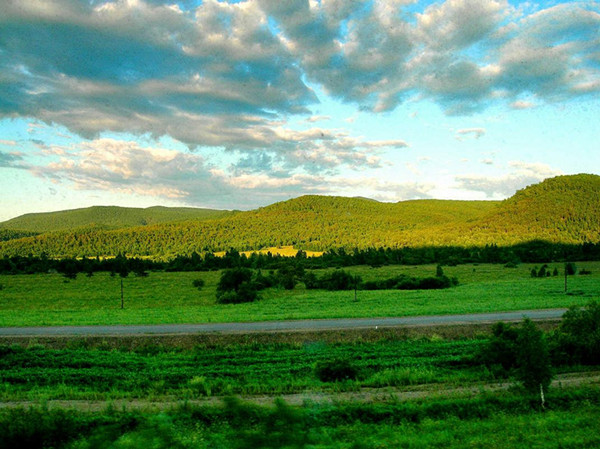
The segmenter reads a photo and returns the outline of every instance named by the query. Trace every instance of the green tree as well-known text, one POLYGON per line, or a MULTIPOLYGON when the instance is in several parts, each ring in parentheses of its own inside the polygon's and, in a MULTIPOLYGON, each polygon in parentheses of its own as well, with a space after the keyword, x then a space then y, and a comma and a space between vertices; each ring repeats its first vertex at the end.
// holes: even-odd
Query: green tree
POLYGON ((553 375, 550 357, 548 346, 543 332, 529 319, 525 319, 520 328, 516 343, 517 376, 527 391, 534 393, 539 392, 542 396, 542 403, 544 391, 550 386, 553 375))

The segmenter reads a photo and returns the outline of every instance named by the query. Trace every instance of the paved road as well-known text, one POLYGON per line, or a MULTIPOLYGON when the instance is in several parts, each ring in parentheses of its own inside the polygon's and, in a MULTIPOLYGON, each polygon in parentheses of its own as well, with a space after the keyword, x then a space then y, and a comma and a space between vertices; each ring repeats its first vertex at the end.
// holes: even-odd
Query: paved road
POLYGON ((208 333, 238 333, 257 332, 353 329, 414 326, 477 324, 504 321, 521 321, 525 316, 533 320, 554 319, 560 318, 567 309, 548 309, 544 310, 531 310, 493 313, 405 317, 383 318, 329 319, 311 320, 277 321, 238 323, 180 324, 144 325, 86 326, 28 327, 20 327, 0 328, 0 336, 48 336, 147 335, 189 334, 208 333))

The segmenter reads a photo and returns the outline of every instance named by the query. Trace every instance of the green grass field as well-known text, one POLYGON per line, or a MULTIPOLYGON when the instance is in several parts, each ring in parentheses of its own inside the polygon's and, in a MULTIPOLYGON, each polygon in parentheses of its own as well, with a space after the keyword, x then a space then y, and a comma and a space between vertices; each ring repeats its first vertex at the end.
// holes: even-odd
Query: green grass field
MULTIPOLYGON (((600 262, 577 263, 578 268, 590 270, 593 274, 569 276, 569 294, 564 293, 564 278, 560 276, 540 279, 530 277, 531 264, 523 264, 514 269, 490 264, 444 267, 445 274, 457 277, 461 285, 445 290, 402 291, 359 291, 355 302, 353 291, 330 292, 321 290, 306 290, 300 283, 295 290, 269 289, 262 292, 262 300, 252 303, 233 305, 216 304, 215 293, 220 272, 175 273, 153 272, 146 278, 129 277, 124 280, 125 309, 120 309, 120 278, 98 273, 89 278, 81 273, 76 280, 68 281, 58 274, 0 276, 0 326, 85 325, 108 324, 197 323, 321 318, 407 316, 438 314, 469 313, 564 307, 585 304, 600 296, 600 262), (200 292, 191 285, 194 279, 202 279, 207 283, 200 292)), ((365 281, 391 277, 403 273, 418 276, 432 276, 435 272, 435 265, 420 266, 352 267, 346 270, 361 276, 365 281)), ((550 264, 550 271, 556 266, 562 272, 561 264, 550 264)))
POLYGON ((0 401, 73 399, 102 400, 115 399, 158 398, 171 400, 196 399, 208 396, 241 395, 275 395, 316 391, 354 391, 361 388, 403 387, 419 384, 453 384, 494 380, 494 375, 476 360, 476 355, 486 343, 484 339, 451 341, 406 340, 326 344, 321 341, 307 341, 290 344, 231 344, 212 346, 200 346, 186 350, 180 348, 142 347, 135 351, 106 348, 89 349, 82 347, 55 349, 36 345, 26 348, 15 346, 0 346, 0 401), (313 371, 317 362, 333 359, 351 360, 358 373, 357 377, 337 385, 320 381, 313 371))

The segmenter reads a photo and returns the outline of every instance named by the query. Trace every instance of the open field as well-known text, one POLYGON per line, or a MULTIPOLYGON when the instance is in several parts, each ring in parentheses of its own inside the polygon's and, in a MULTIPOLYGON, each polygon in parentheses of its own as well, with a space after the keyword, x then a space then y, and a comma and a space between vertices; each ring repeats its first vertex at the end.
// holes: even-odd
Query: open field
MULTIPOLYGON (((120 278, 98 273, 91 277, 80 274, 76 280, 68 281, 58 274, 0 276, 0 326, 37 326, 66 325, 196 323, 357 317, 407 316, 468 313, 566 307, 585 304, 600 295, 600 262, 585 262, 577 266, 590 270, 593 274, 569 276, 569 294, 564 294, 564 280, 562 276, 539 279, 529 277, 533 265, 523 264, 513 269, 491 264, 444 267, 445 274, 459 278, 460 286, 443 290, 403 291, 359 291, 355 302, 353 291, 340 291, 306 290, 301 283, 294 290, 270 289, 261 292, 263 300, 252 303, 229 305, 217 304, 215 298, 216 286, 220 276, 219 272, 151 273, 147 278, 129 277, 124 280, 125 309, 120 309, 120 278), (194 279, 203 279, 206 285, 200 292, 191 285, 194 279)), ((404 273, 416 276, 429 276, 435 273, 435 265, 418 266, 351 267, 346 270, 361 276, 365 281, 386 278, 404 273)), ((555 265, 562 272, 561 264, 549 264, 552 271, 555 265)))

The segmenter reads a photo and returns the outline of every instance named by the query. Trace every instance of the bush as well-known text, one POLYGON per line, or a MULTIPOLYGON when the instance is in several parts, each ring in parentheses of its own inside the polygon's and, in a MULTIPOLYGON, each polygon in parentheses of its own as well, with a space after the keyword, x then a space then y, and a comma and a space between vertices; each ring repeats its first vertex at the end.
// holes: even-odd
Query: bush
POLYGON ((336 270, 330 274, 323 277, 320 282, 321 283, 321 287, 331 291, 342 290, 349 290, 354 289, 356 285, 360 283, 361 279, 357 276, 353 276, 349 273, 343 270, 336 270))
POLYGON ((480 355, 483 363, 491 367, 498 364, 507 373, 516 366, 517 362, 516 353, 516 348, 518 336, 518 331, 509 324, 498 322, 492 328, 492 336, 480 355))
POLYGON ((195 279, 192 283, 193 287, 198 288, 196 289, 201 290, 205 285, 205 281, 202 279, 195 279))
POLYGON ((252 270, 245 268, 233 268, 235 269, 224 270, 221 275, 221 277, 217 286, 217 292, 233 291, 237 291, 242 283, 247 283, 251 281, 252 277, 252 270))
POLYGON ((553 334, 552 343, 552 353, 553 357, 558 363, 577 364, 584 364, 589 365, 600 364, 600 303, 593 301, 583 308, 575 307, 570 308, 564 315, 558 331, 553 334))
POLYGON ((565 266, 566 274, 569 275, 575 275, 577 271, 576 265, 574 263, 570 262, 567 262, 565 266))
POLYGON ((306 289, 315 289, 319 288, 319 282, 316 276, 313 272, 306 272, 303 277, 303 281, 305 284, 306 289))
POLYGON ((498 323, 493 326, 492 336, 480 355, 484 363, 491 367, 501 366, 506 374, 514 374, 527 390, 532 393, 538 393, 541 385, 547 390, 553 376, 548 345, 543 334, 531 320, 525 319, 518 329, 504 323, 498 323))
POLYGON ((254 301, 258 298, 257 285, 252 282, 252 270, 245 268, 237 268, 223 271, 217 287, 217 302, 224 304, 234 304, 254 301))
POLYGON ((581 269, 579 272, 580 275, 589 275, 593 273, 589 270, 585 269, 581 269))
POLYGON ((217 295, 217 302, 223 304, 235 304, 248 302, 252 302, 258 299, 258 292, 251 283, 244 283, 239 287, 237 291, 229 290, 217 295))
POLYGON ((355 380, 358 376, 358 369, 354 366, 348 360, 336 358, 337 359, 319 361, 315 366, 315 374, 320 381, 325 382, 334 382, 348 380, 355 380))

